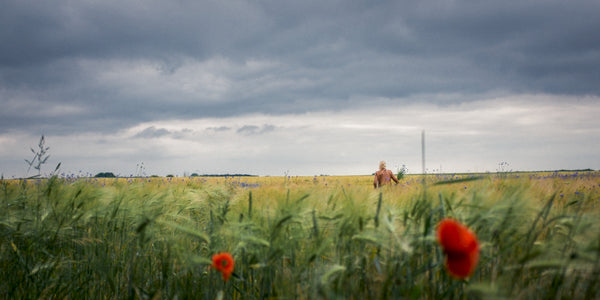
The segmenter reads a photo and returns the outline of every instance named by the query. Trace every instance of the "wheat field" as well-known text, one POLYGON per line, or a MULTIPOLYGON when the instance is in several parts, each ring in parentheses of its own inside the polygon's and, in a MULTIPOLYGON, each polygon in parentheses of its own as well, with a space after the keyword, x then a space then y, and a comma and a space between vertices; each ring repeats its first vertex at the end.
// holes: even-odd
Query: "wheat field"
POLYGON ((591 299, 600 297, 597 289, 600 278, 600 172, 549 172, 474 174, 406 175, 398 185, 374 189, 371 176, 131 178, 73 178, 55 177, 29 180, 3 179, 0 183, 0 296, 5 299, 440 299, 591 299), (480 255, 476 268, 468 278, 454 278, 445 269, 445 255, 436 239, 436 226, 443 218, 453 218, 468 226, 478 237, 480 255), (211 256, 223 252, 231 253, 236 265, 231 278, 226 282, 212 265, 211 256))

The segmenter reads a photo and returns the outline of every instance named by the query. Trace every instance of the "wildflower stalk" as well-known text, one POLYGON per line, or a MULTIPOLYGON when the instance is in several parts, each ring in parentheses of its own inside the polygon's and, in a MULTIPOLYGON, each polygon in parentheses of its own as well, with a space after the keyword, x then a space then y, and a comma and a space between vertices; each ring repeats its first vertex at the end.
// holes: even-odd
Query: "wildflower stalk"
POLYGON ((252 191, 249 191, 248 200, 248 216, 251 220, 252 216, 252 191))
POLYGON ((38 171, 38 174, 32 177, 33 178, 41 176, 41 166, 46 163, 50 156, 47 152, 51 148, 46 146, 45 145, 45 139, 44 135, 42 135, 38 144, 38 150, 30 149, 34 155, 31 160, 24 159, 29 166, 27 172, 28 173, 32 167, 38 171))
POLYGON ((378 202, 376 212, 374 219, 374 224, 376 229, 379 225, 379 217, 382 201, 382 192, 380 191, 378 199, 378 202))

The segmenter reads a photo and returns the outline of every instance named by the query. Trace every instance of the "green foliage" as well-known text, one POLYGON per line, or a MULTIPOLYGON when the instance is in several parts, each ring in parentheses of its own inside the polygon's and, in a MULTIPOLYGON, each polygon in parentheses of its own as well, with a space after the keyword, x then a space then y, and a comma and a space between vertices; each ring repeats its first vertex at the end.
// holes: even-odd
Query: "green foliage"
POLYGON ((402 180, 405 176, 407 174, 408 170, 405 165, 401 165, 403 166, 397 171, 397 176, 396 176, 398 180, 402 180))
POLYGON ((101 173, 97 173, 94 177, 99 178, 115 178, 117 177, 113 174, 115 173, 109 172, 99 172, 101 173))
POLYGON ((224 181, 203 182, 199 177, 179 184, 166 180, 82 179, 73 182, 55 177, 31 180, 0 180, 0 193, 0 290, 7 299, 49 298, 84 298, 247 299, 283 298, 318 299, 383 299, 552 298, 585 299, 596 298, 600 271, 600 226, 598 222, 599 174, 592 172, 586 177, 554 177, 542 180, 491 176, 468 179, 426 179, 439 184, 421 184, 420 179, 407 176, 405 185, 374 190, 370 184, 371 177, 348 179, 328 177, 328 185, 315 184, 313 178, 267 178, 257 187, 250 189, 224 181), (466 224, 477 234, 481 247, 480 261, 473 276, 466 280, 454 280, 444 270, 444 258, 435 238, 436 224, 444 217, 455 218, 466 224), (235 258, 235 274, 227 283, 210 267, 212 254, 229 251, 235 258))

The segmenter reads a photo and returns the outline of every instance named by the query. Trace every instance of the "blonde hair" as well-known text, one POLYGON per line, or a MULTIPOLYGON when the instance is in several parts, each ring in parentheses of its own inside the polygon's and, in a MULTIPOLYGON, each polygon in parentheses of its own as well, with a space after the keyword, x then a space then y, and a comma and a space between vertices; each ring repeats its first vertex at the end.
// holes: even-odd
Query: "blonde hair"
POLYGON ((386 162, 384 161, 380 161, 379 166, 380 170, 385 169, 386 167, 386 162))

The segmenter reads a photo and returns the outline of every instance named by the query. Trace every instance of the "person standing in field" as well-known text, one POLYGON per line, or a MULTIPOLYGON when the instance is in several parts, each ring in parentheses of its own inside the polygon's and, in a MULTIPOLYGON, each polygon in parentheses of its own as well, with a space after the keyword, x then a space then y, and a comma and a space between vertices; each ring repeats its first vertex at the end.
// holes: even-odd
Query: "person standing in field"
POLYGON ((375 173, 374 180, 374 188, 377 188, 387 184, 391 183, 392 179, 398 185, 399 181, 396 177, 391 170, 387 170, 386 167, 386 162, 382 160, 379 164, 379 170, 375 173))

